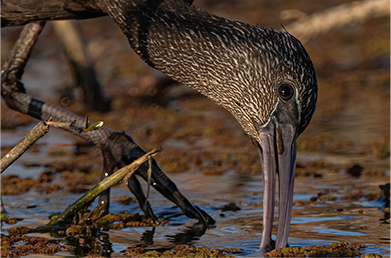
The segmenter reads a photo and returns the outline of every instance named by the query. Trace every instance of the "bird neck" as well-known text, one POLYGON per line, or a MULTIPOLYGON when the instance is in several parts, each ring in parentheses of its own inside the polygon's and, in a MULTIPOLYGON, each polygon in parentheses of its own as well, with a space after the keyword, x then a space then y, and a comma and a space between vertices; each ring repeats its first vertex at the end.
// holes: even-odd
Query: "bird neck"
POLYGON ((221 96, 224 92, 233 90, 226 86, 236 80, 240 82, 244 78, 250 80, 255 77, 248 74, 251 61, 247 49, 252 40, 250 35, 259 35, 253 30, 262 30, 246 24, 229 20, 209 14, 191 6, 184 1, 158 0, 139 1, 135 0, 130 1, 120 0, 115 1, 101 0, 101 8, 110 15, 119 26, 128 39, 131 46, 144 61, 151 66, 161 71, 175 80, 191 87, 221 104, 225 101, 221 96), (245 72, 242 76, 239 72, 245 72))

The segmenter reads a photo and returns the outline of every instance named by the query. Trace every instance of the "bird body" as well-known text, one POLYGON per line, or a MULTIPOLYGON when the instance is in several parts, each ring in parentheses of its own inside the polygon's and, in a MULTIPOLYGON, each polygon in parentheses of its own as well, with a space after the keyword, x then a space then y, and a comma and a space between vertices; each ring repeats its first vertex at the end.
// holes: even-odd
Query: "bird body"
POLYGON ((298 89, 298 97, 304 116, 301 124, 300 133, 308 124, 315 107, 316 90, 308 86, 316 85, 316 79, 312 63, 304 48, 299 41, 287 32, 280 32, 275 30, 256 27, 237 21, 233 21, 213 15, 179 1, 170 1, 150 0, 148 1, 102 1, 102 10, 108 13, 120 27, 128 39, 131 46, 146 63, 178 81, 196 90, 224 107, 232 113, 242 126, 246 133, 252 138, 258 139, 257 133, 253 133, 256 125, 260 126, 266 124, 278 100, 278 85, 283 82, 290 82, 302 85, 298 89))
POLYGON ((195 89, 232 113, 259 151, 263 170, 264 224, 261 248, 268 249, 273 247, 271 234, 274 212, 274 203, 276 179, 278 177, 280 190, 279 225, 276 244, 277 248, 286 247, 291 216, 296 154, 296 138, 306 128, 316 107, 317 85, 314 67, 309 56, 300 42, 287 32, 258 27, 212 15, 189 5, 191 1, 157 0, 86 0, 86 5, 97 13, 106 13, 116 22, 128 39, 131 46, 135 51, 147 64, 161 71, 175 80, 195 89))

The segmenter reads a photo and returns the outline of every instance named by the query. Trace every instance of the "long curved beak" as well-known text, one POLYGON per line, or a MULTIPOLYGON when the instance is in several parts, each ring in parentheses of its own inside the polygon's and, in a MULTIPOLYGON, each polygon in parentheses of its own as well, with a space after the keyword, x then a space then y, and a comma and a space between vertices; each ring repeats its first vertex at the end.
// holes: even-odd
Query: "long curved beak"
POLYGON ((297 131, 292 125, 286 124, 277 124, 277 122, 271 122, 259 132, 261 143, 257 145, 261 160, 263 172, 263 229, 262 240, 260 248, 264 250, 270 250, 276 248, 286 247, 287 245, 292 209, 294 182, 296 166, 295 167, 297 149, 296 145, 297 131), (279 183, 279 210, 278 231, 276 241, 274 247, 274 242, 271 238, 274 214, 276 180, 277 174, 279 183))

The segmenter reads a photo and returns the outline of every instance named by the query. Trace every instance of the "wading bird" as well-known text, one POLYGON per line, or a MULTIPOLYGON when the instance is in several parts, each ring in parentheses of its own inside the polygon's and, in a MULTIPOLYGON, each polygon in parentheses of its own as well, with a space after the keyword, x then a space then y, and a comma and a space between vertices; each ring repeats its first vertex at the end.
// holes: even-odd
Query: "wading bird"
POLYGON ((25 12, 20 8, 12 17, 9 6, 2 0, 2 22, 4 26, 20 25, 35 20, 70 19, 75 18, 89 18, 107 14, 116 22, 128 39, 131 46, 148 65, 161 71, 175 80, 195 89, 225 108, 235 117, 258 150, 263 170, 263 233, 260 248, 267 249, 275 248, 271 237, 274 213, 276 178, 279 182, 279 218, 275 249, 287 246, 292 207, 296 154, 296 139, 305 129, 309 123, 316 106, 317 92, 317 84, 314 67, 308 54, 300 42, 286 31, 281 32, 270 29, 257 27, 219 17, 190 6, 191 1, 157 0, 91 0, 87 1, 65 1, 61 6, 59 1, 53 2, 51 6, 35 5, 25 12), (49 13, 46 8, 54 8, 58 4, 58 10, 49 13))

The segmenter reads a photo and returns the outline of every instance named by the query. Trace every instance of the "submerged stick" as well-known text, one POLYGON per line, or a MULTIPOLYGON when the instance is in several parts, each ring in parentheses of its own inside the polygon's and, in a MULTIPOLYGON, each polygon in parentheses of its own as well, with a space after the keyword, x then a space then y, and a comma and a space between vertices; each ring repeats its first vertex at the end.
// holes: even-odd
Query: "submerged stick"
POLYGON ((44 122, 39 122, 28 134, 1 159, 0 170, 2 174, 16 159, 17 159, 30 147, 39 139, 46 134, 49 130, 49 126, 44 122))
POLYGON ((58 224, 73 214, 81 209, 87 204, 91 202, 101 193, 114 185, 118 183, 126 177, 132 174, 145 162, 163 150, 161 147, 159 147, 152 150, 136 160, 132 163, 124 167, 102 181, 96 186, 84 195, 71 205, 67 207, 65 211, 59 215, 53 218, 46 226, 52 226, 58 224))

